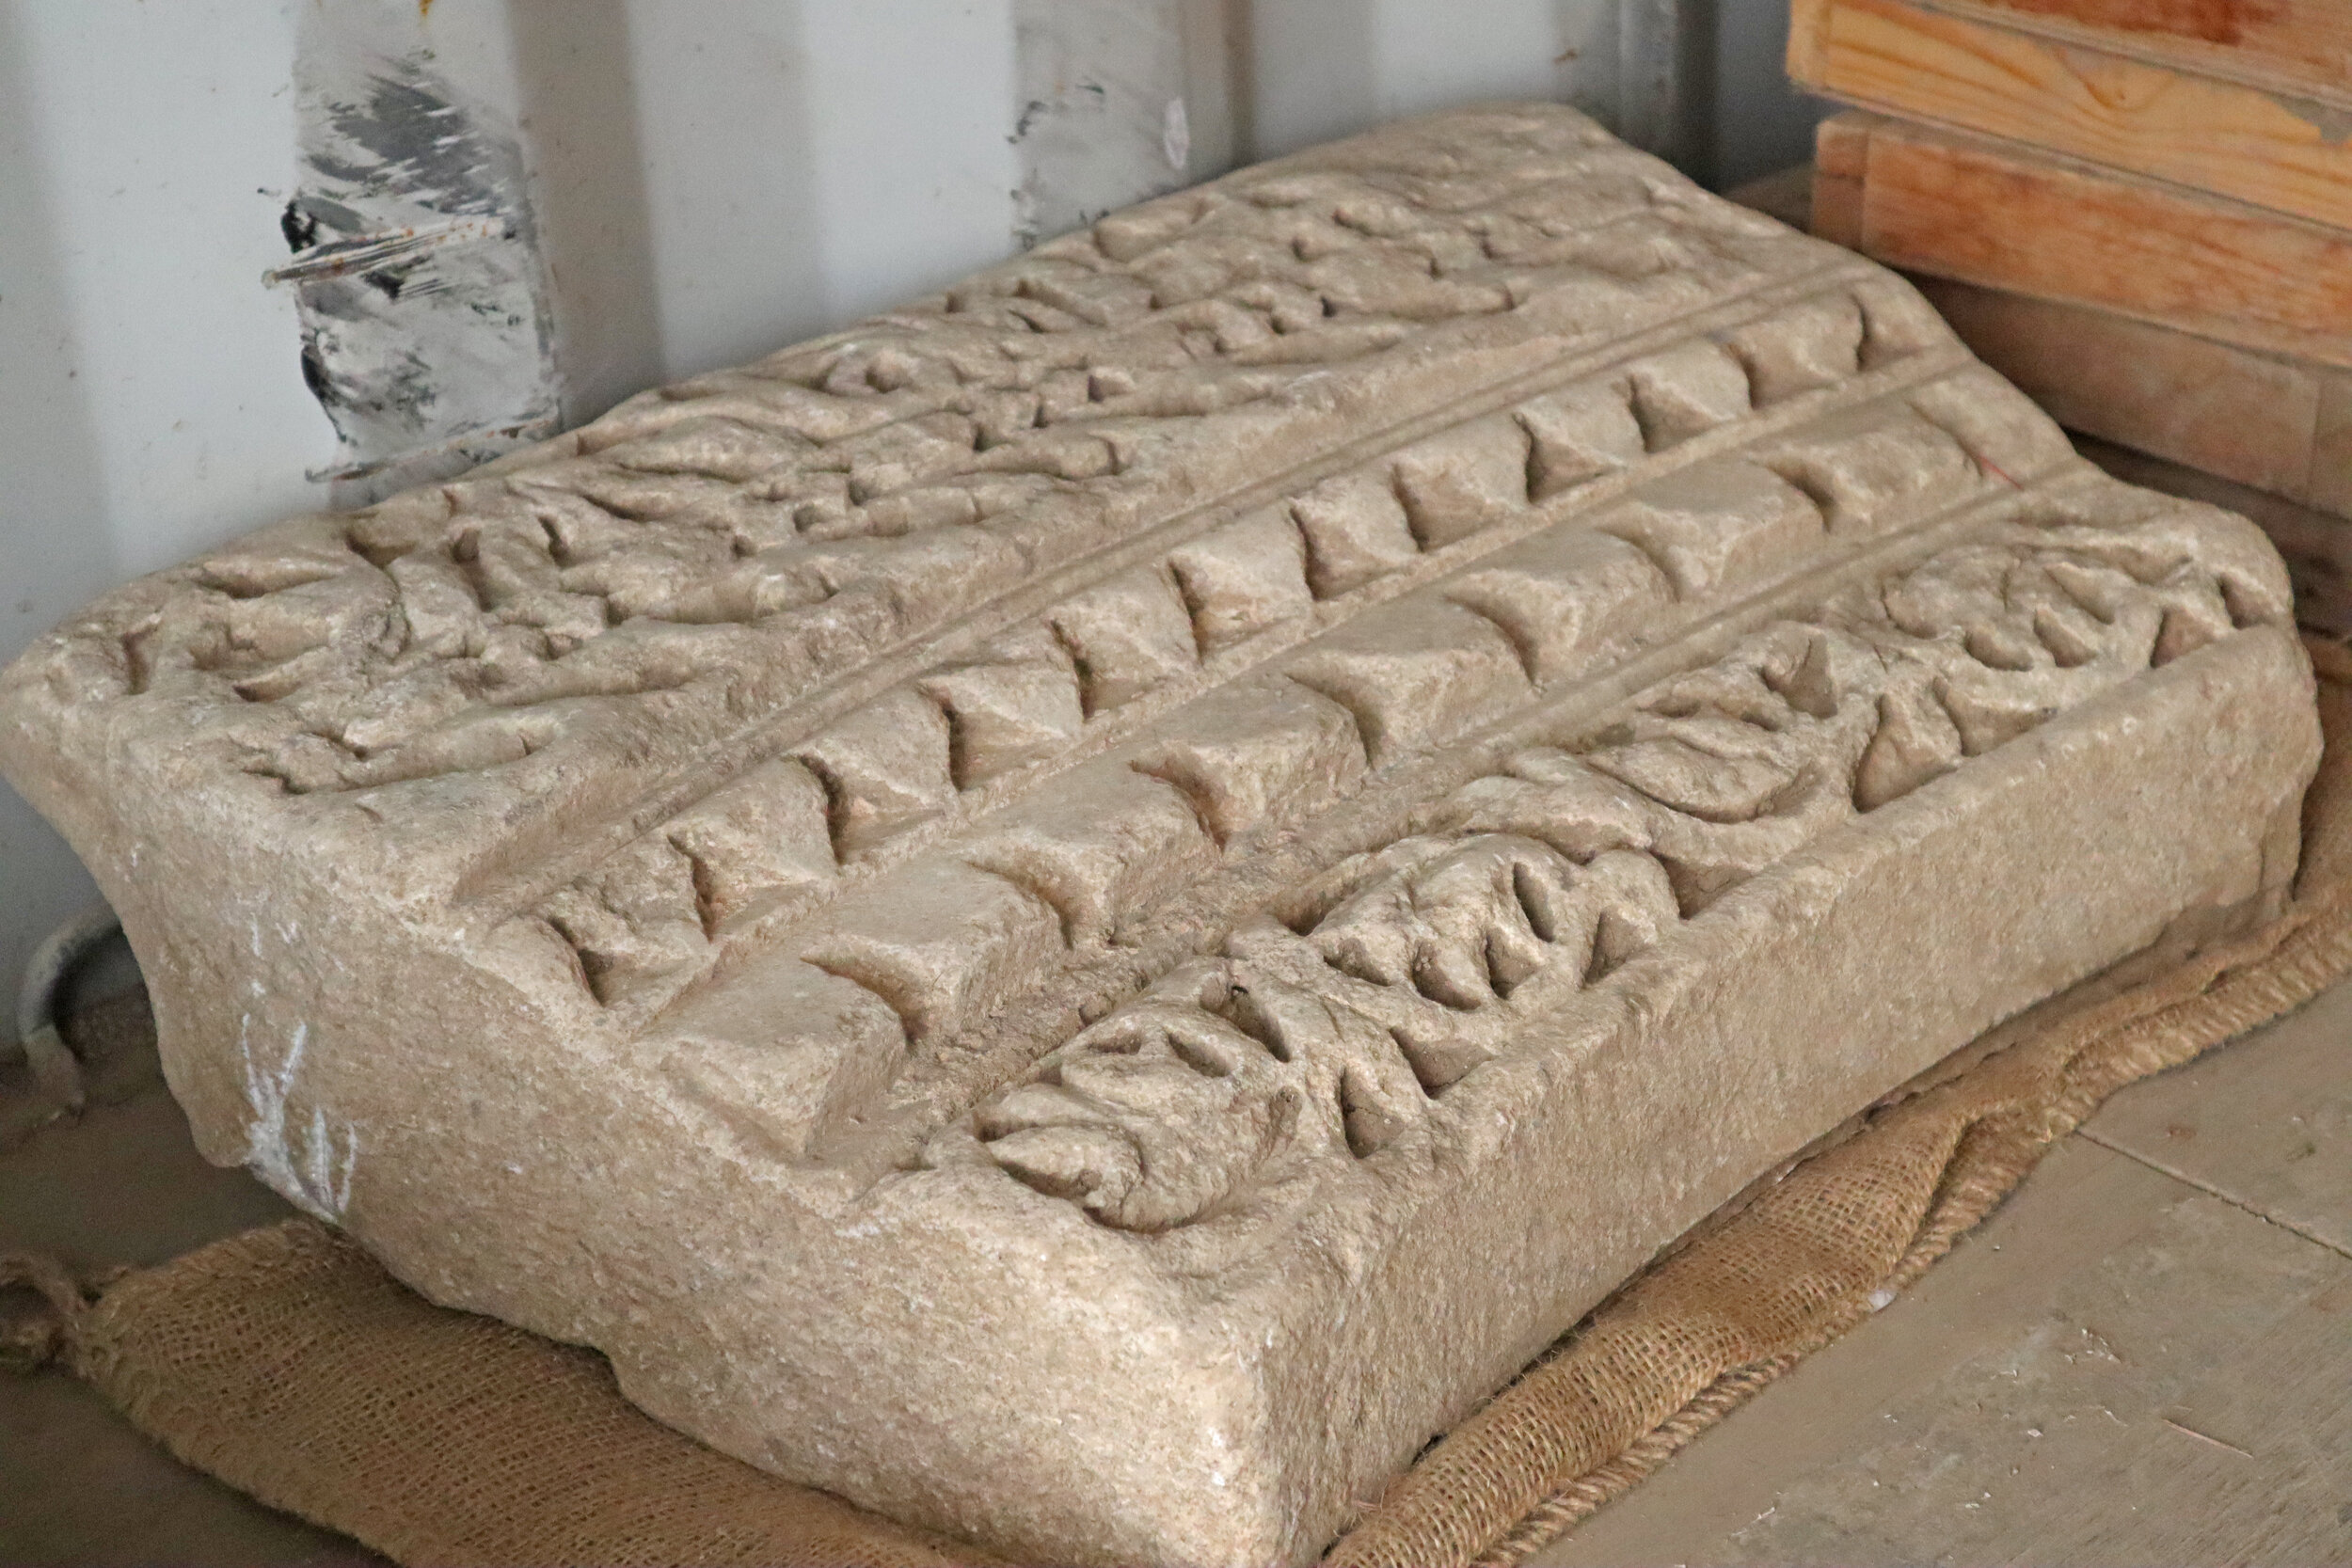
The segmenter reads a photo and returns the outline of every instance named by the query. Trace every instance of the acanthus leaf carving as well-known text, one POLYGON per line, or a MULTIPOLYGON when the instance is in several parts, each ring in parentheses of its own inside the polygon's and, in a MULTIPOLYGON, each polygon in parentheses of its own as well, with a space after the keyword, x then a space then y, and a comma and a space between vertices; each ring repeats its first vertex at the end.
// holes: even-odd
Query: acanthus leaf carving
POLYGON ((2244 555, 2228 526, 2159 515, 2142 531, 2011 523, 1837 593, 1806 618, 1768 622, 1712 663, 1663 680, 1559 745, 1525 747, 1422 816, 1428 829, 1348 859, 1235 927, 1216 958, 1184 966, 1045 1056, 1030 1078, 976 1110, 970 1129, 1006 1172, 1117 1228, 1161 1232, 1269 1201, 1325 1160, 1371 1158, 1426 1122, 1430 1105, 1565 997, 1603 980, 1740 885, 1994 747, 2248 624, 2281 623, 2288 612, 2280 574, 2244 555))

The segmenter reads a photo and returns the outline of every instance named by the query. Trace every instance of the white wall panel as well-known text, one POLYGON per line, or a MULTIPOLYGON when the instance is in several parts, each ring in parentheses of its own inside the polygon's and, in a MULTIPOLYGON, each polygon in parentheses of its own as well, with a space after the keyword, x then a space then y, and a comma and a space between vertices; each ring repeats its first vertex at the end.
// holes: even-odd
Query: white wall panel
MULTIPOLYGON (((82 407, 99 515, 10 524, 103 532, 116 576, 158 568, 256 521, 305 505, 314 492, 302 474, 332 452, 333 434, 297 375, 292 304, 261 287, 261 275, 285 254, 276 220, 294 175, 291 3, 199 0, 158 6, 133 0, 78 0, 14 7, 0 93, 25 124, 26 160, 17 174, 40 184, 46 233, 9 220, 10 245, 44 249, 56 289, 51 320, 37 322, 11 309, 8 332, 72 334, 71 356, 46 359, 82 407)), ((9 472, 54 463, 54 453, 15 450, 10 431, 9 472)), ((13 384, 21 372, 11 352, 5 373, 13 384)))
POLYGON ((1463 103, 1511 98, 1576 100, 1606 112, 1614 107, 1614 16, 1618 0, 1251 0, 1248 8, 1251 114, 1256 157, 1272 156, 1366 128, 1382 120, 1463 103))
POLYGON ((805 124, 812 150, 816 229, 822 242, 827 325, 836 325, 944 285, 974 268, 1002 259, 1013 246, 1013 189, 1019 180, 1010 135, 1018 99, 1010 0, 808 0, 803 38, 815 69, 805 124))
MULTIPOLYGON (((647 213, 631 243, 645 253, 658 366, 672 377, 755 356, 941 284, 1009 250, 1015 166, 1008 140, 1014 95, 1009 0, 637 0, 626 9, 640 183, 647 213)), ((562 271, 575 263, 557 253, 559 318, 564 315, 562 271)), ((564 199, 549 193, 550 226, 563 223, 564 199)), ((605 232, 629 226, 624 214, 603 218, 605 232)), ((609 297, 627 296, 626 282, 607 280, 609 297)))
MULTIPOLYGON (((56 0, 0 8, 0 659, 5 659, 98 591, 310 503, 318 490, 303 474, 334 451, 334 434, 300 378, 292 300, 262 288, 260 275, 284 254, 275 220, 294 176, 292 0, 56 0)), ((38 937, 96 894, 67 848, 12 793, 0 786, 0 984, 12 1003, 14 979, 38 937)))

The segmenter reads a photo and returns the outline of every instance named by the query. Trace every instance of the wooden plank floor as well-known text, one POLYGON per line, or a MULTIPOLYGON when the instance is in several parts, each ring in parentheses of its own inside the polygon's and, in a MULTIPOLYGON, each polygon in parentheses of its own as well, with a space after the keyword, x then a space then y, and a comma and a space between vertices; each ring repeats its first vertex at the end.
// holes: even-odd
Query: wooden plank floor
POLYGON ((2352 986, 2244 1040, 2122 1092, 2054 1152, 2003 1209, 1903 1297, 1735 1413, 1651 1480, 1535 1559, 1546 1565, 1839 1563, 2296 1564, 2352 1562, 2352 986))
MULTIPOLYGON (((2049 1158, 2005 1208, 1905 1296, 1758 1398, 1538 1561, 1555 1565, 1676 1563, 2352 1563, 2352 985, 2245 1041, 2123 1092, 2049 1158)), ((354 1544, 263 1509, 171 1462, 68 1377, 0 1378, 0 1562, 356 1563, 374 1560, 354 1544)), ((101 1103, 78 1124, 49 1127, 0 1153, 0 1247, 60 1248, 86 1260, 153 1260, 286 1211, 245 1176, 203 1166, 150 1065, 113 1060, 100 1073, 101 1103)))

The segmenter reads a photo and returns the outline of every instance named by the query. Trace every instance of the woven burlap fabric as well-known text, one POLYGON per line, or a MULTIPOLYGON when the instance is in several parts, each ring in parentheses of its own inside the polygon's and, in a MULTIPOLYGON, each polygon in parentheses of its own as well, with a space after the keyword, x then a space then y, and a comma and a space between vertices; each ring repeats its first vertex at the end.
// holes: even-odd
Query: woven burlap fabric
POLYGON ((236 1235, 162 1267, 127 1275, 83 1310, 68 1302, 58 1327, 69 1361, 135 1424, 186 1462, 268 1503, 342 1531, 404 1563, 839 1564, 866 1568, 929 1568, 977 1560, 818 1493, 784 1483, 656 1423, 624 1401, 603 1358, 480 1317, 437 1308, 403 1288, 356 1246, 305 1220, 236 1235))
MULTIPOLYGON (((404 1563, 935 1564, 989 1560, 752 1469, 661 1427, 623 1401, 603 1360, 491 1321, 433 1307, 393 1282, 364 1253, 306 1221, 239 1236, 92 1292, 51 1265, 0 1259, 52 1307, 0 1348, 0 1357, 69 1361, 135 1423, 185 1461, 267 1502, 343 1531, 404 1563)), ((1332 1565, 1515 1563, 1644 1478, 1690 1440, 1916 1277, 2013 1189, 2045 1150, 2115 1090, 2295 1008, 2352 970, 2352 659, 2335 643, 2314 643, 2328 752, 2306 806, 2303 868, 2290 912, 2256 935, 2204 952, 2158 979, 2068 1015, 1867 1118, 1844 1139, 1795 1166, 1630 1284, 1544 1359, 1429 1451, 1330 1552, 1332 1565)))

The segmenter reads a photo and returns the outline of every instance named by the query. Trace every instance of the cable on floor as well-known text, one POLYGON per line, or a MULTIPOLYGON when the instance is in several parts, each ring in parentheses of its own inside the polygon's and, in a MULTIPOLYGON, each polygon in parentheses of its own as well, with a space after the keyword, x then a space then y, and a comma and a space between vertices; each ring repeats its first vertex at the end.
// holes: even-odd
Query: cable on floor
POLYGON ((56 1006, 67 980, 83 959, 121 927, 117 915, 103 901, 87 908, 56 927, 37 946, 29 961, 18 994, 14 1022, 18 1044, 41 1087, 78 1113, 87 1102, 81 1065, 59 1032, 56 1006))

